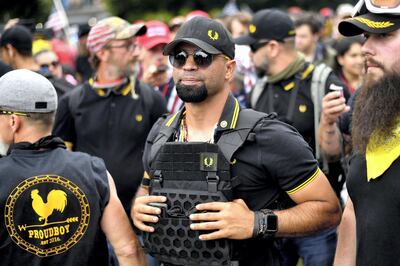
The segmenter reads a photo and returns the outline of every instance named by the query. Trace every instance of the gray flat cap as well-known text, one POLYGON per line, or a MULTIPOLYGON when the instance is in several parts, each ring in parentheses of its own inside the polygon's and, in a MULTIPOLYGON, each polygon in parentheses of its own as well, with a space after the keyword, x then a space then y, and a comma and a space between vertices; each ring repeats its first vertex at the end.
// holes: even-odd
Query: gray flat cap
POLYGON ((20 69, 18 70, 14 70, 7 73, 0 78, 0 110, 30 113, 47 113, 55 111, 57 108, 57 96, 55 88, 49 80, 43 76, 35 72, 24 69, 20 69))

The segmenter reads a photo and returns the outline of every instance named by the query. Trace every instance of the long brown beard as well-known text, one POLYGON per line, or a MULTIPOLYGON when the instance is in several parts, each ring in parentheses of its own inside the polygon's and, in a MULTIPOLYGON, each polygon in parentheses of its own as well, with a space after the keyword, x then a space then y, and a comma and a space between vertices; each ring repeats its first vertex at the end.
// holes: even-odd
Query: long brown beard
POLYGON ((375 144, 379 145, 382 144, 393 131, 397 125, 400 114, 400 73, 391 73, 385 75, 383 78, 375 82, 368 80, 357 97, 353 114, 352 129, 352 133, 353 147, 359 152, 365 154, 366 148, 372 133, 377 134, 380 141, 375 144))

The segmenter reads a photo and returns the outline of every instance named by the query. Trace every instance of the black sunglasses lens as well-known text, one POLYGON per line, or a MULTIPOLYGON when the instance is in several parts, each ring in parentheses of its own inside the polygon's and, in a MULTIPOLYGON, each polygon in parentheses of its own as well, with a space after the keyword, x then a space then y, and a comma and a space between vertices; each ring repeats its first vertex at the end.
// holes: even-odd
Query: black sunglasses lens
POLYGON ((188 56, 186 52, 182 51, 170 56, 170 62, 174 67, 179 68, 183 67, 185 64, 188 56))
POLYGON ((206 53, 202 51, 198 51, 193 54, 194 61, 198 67, 207 67, 211 65, 213 58, 211 54, 206 53))

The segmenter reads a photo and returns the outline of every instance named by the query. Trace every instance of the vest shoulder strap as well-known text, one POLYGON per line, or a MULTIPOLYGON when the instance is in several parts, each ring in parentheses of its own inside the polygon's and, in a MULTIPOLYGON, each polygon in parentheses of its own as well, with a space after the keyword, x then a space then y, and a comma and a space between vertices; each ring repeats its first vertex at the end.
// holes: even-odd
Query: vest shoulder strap
POLYGON ((179 112, 178 112, 174 114, 170 114, 165 117, 162 118, 160 122, 160 128, 159 133, 155 136, 153 140, 149 140, 153 143, 152 144, 150 152, 150 162, 152 162, 155 158, 161 148, 172 136, 175 132, 176 131, 175 127, 170 125, 177 119, 179 112))
POLYGON ((246 140, 251 139, 250 134, 258 123, 260 121, 265 118, 273 119, 277 115, 274 113, 268 114, 252 110, 253 109, 242 109, 239 114, 238 123, 235 129, 230 131, 225 132, 220 138, 217 143, 221 151, 224 155, 227 160, 230 162, 235 152, 243 145, 246 140))
MULTIPOLYGON (((274 119, 277 115, 274 113, 268 114, 260 112, 255 111, 251 109, 242 109, 239 114, 238 122, 236 128, 232 130, 227 131, 222 134, 217 143, 219 147, 225 158, 229 161, 231 160, 234 153, 243 145, 245 141, 251 138, 251 134, 250 134, 258 123, 260 121, 265 118, 274 119)), ((176 127, 171 125, 176 123, 177 114, 168 115, 162 123, 161 123, 159 132, 152 142, 151 152, 150 157, 150 161, 154 160, 161 147, 167 142, 176 131, 176 127)))

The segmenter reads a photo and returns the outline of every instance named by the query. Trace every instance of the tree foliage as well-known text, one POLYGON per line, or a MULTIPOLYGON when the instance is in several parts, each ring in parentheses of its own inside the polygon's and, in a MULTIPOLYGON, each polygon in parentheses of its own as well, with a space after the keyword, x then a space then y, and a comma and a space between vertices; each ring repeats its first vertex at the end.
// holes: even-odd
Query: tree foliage
MULTIPOLYGON (((104 0, 110 12, 115 15, 131 20, 140 19, 144 19, 152 14, 154 18, 160 19, 177 15, 182 14, 189 10, 199 9, 207 11, 218 9, 222 9, 229 0, 104 0)), ((247 5, 254 11, 266 8, 286 8, 290 6, 299 6, 306 10, 317 10, 323 7, 327 7, 336 8, 337 5, 346 1, 338 0, 295 0, 297 1, 289 0, 236 0, 238 6, 247 5)), ((355 2, 353 1, 347 1, 348 2, 355 2)))
POLYGON ((28 19, 35 20, 35 22, 41 22, 46 21, 48 17, 51 10, 52 4, 52 0, 13 0, 9 1, 5 0, 0 2, 0 22, 6 23, 9 19, 14 18, 28 19))

